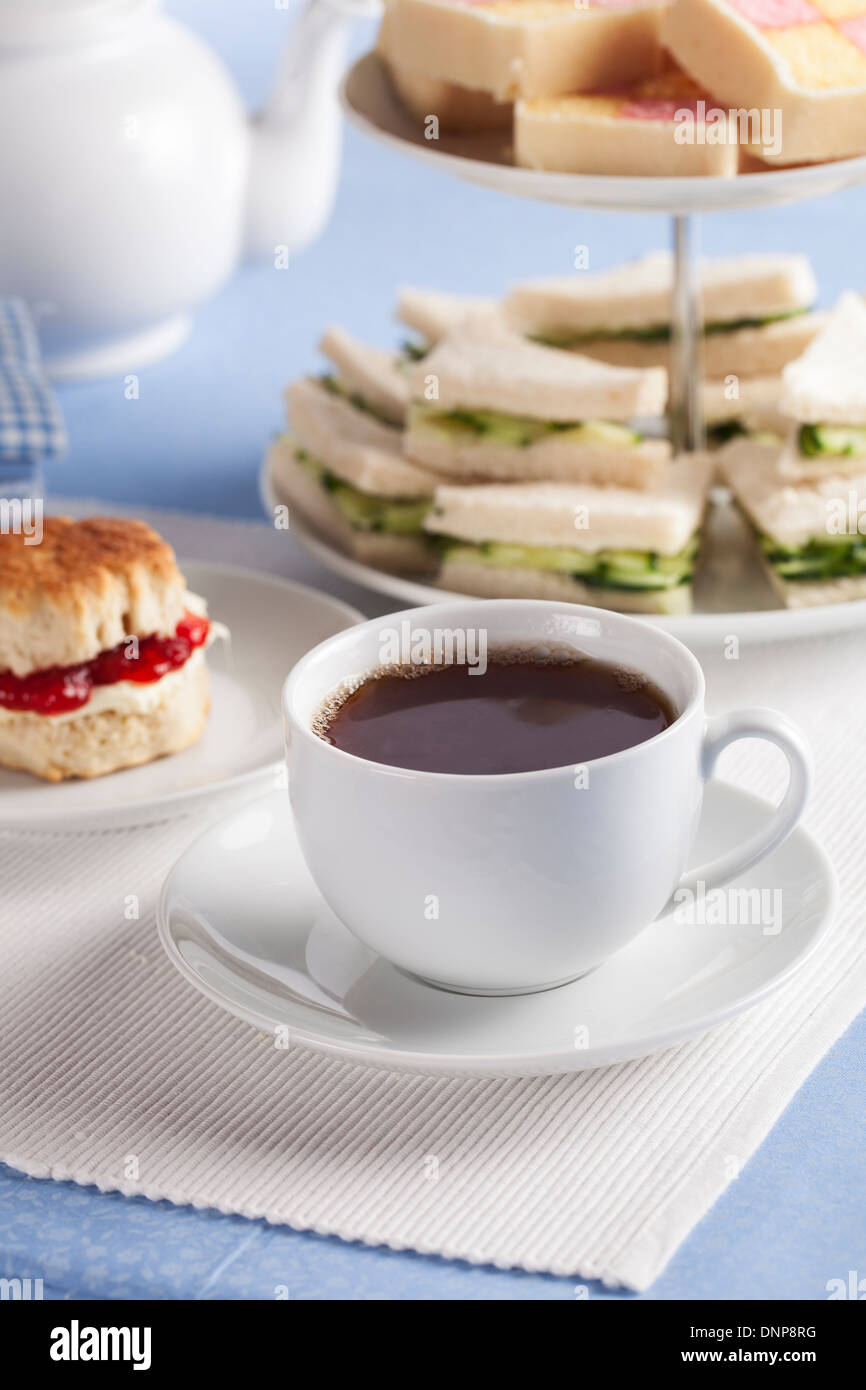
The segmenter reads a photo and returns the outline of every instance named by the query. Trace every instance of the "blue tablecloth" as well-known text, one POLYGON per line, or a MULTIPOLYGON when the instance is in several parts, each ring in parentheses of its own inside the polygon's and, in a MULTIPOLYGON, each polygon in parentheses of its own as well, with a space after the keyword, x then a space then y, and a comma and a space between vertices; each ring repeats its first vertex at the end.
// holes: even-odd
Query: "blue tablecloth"
MULTIPOLYGON (((281 392, 286 380, 315 363, 314 344, 324 325, 335 320, 384 345, 400 337, 389 316, 396 284, 412 283, 492 293, 520 276, 569 272, 576 244, 586 245, 596 269, 667 241, 668 229, 663 217, 590 214, 510 199, 456 182, 349 134, 337 212, 324 238, 285 270, 246 266, 217 298, 198 312, 194 336, 175 356, 140 373, 139 398, 127 400, 120 380, 64 389, 60 394, 71 437, 68 461, 48 467, 48 487, 56 492, 236 516, 257 517, 256 475, 264 441, 282 424, 281 392)), ((275 1284, 288 1285, 293 1299, 573 1299, 574 1281, 481 1269, 424 1257, 358 1247, 244 1220, 32 1180, 0 1167, 0 1275, 44 1278, 47 1297, 272 1298, 275 1284)), ((828 1280, 866 1269, 866 1209, 862 1200, 864 1136, 861 1063, 866 1027, 862 1019, 830 1052, 752 1160, 644 1297, 668 1299, 824 1299, 828 1280)), ((788 208, 703 219, 702 244, 709 254, 774 248, 809 252, 828 303, 845 287, 863 288, 861 227, 866 210, 866 191, 788 208)), ((222 0, 172 0, 168 9, 194 25, 224 54, 251 102, 261 102, 290 16, 272 6, 246 7, 222 0)), ((591 1286, 591 1298, 628 1297, 591 1286)), ((358 35, 358 52, 369 42, 369 29, 358 35)))

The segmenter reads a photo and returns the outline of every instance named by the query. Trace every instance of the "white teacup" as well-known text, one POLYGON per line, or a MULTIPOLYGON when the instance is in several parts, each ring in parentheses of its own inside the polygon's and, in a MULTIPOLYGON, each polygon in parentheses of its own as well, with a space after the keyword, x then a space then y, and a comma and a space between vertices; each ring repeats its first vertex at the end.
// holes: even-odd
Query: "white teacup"
POLYGON ((810 783, 810 757, 802 734, 784 715, 753 708, 706 719, 702 668, 689 650, 669 634, 633 618, 584 606, 534 601, 453 601, 394 614, 345 630, 315 647, 295 666, 284 687, 283 704, 288 749, 290 798, 302 850, 318 888, 337 916, 359 939, 394 964, 445 989, 481 994, 526 992, 548 988, 582 976, 624 946, 661 912, 677 889, 720 886, 755 864, 787 837, 802 813, 810 783), (678 716, 668 728, 643 743, 583 765, 503 775, 467 775, 406 770, 361 759, 322 740, 311 727, 323 703, 342 686, 391 660, 395 632, 448 645, 447 633, 485 634, 487 647, 566 645, 597 659, 639 670, 667 694, 678 716), (784 750, 791 770, 786 795, 763 829, 734 850, 684 876, 700 813, 703 787, 721 750, 736 739, 765 738, 784 750))

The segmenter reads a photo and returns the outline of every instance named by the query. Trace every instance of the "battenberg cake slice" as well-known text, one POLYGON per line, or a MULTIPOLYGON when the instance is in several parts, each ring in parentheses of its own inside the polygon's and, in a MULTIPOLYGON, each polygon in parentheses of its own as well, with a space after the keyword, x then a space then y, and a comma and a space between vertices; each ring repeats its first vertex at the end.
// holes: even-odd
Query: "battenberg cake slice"
POLYGON ((719 110, 711 98, 684 73, 673 71, 621 90, 518 101, 515 110, 515 162, 524 167, 568 173, 631 176, 705 176, 732 177, 739 171, 738 128, 726 115, 720 120, 705 115, 719 110))
POLYGON ((866 0, 675 0, 663 24, 663 41, 679 65, 729 107, 781 113, 778 149, 759 145, 748 151, 767 163, 785 165, 855 156, 866 152, 866 0))
POLYGON ((453 0, 388 0, 386 13, 388 65, 392 73, 401 69, 465 88, 489 92, 498 102, 604 88, 644 78, 662 70, 664 59, 659 35, 668 0, 591 0, 577 5, 574 0, 453 0))

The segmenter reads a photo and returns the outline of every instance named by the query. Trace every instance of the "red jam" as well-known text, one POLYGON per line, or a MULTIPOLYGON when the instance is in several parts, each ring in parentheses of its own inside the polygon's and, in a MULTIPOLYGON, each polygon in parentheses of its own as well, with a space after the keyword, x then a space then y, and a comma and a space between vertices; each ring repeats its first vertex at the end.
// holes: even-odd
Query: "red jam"
POLYGON ((185 664, 194 650, 206 642, 210 626, 209 620, 186 610, 172 637, 154 635, 137 639, 129 636, 115 648, 99 653, 91 662, 70 666, 45 668, 20 678, 7 671, 0 672, 0 707, 12 711, 55 715, 80 709, 89 701, 93 688, 123 681, 152 683, 185 664))

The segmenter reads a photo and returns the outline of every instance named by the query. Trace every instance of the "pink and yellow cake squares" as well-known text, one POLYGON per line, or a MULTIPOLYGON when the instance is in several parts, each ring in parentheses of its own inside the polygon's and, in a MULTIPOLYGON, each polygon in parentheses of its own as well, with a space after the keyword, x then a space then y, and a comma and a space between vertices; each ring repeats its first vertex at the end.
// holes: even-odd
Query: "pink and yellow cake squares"
POLYGON ((386 0, 387 52, 391 72, 402 72, 471 90, 488 92, 499 102, 608 88, 662 72, 664 61, 659 29, 670 0, 386 0))
POLYGON ((515 109, 515 162, 526 167, 574 173, 631 176, 733 176, 738 170, 737 130, 730 122, 716 119, 724 114, 699 86, 681 72, 673 71, 617 91, 518 102, 515 109))
POLYGON ((778 129, 777 150, 754 147, 749 151, 769 163, 793 164, 866 154, 866 0, 675 0, 663 26, 663 40, 682 67, 732 109, 772 113, 778 129))

